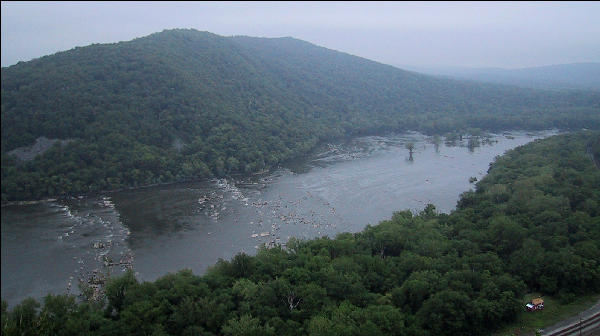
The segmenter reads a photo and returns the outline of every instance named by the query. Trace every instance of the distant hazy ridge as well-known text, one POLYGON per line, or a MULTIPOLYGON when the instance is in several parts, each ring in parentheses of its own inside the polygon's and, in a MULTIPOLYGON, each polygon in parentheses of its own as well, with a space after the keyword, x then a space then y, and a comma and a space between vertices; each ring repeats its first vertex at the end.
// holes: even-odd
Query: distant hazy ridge
POLYGON ((435 67, 409 67, 409 69, 426 74, 453 77, 459 79, 464 79, 484 82, 514 85, 531 88, 548 89, 572 89, 600 91, 600 63, 575 63, 571 64, 564 64, 516 69, 486 68, 435 67))

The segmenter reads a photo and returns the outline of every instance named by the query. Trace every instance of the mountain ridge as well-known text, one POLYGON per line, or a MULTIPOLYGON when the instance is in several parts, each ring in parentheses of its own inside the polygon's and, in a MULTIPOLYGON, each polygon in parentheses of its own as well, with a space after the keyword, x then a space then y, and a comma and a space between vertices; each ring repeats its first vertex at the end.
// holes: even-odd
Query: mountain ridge
POLYGON ((319 142, 340 136, 411 130, 437 134, 471 128, 498 130, 513 128, 599 128, 600 94, 585 92, 554 92, 436 78, 403 70, 292 38, 223 37, 215 34, 176 28, 129 41, 80 47, 2 69, 2 200, 36 198, 51 195, 87 192, 202 177, 254 173, 306 153, 319 142), (42 156, 24 164, 7 154, 13 149, 31 145, 41 137, 74 140, 62 147, 52 148, 42 156))

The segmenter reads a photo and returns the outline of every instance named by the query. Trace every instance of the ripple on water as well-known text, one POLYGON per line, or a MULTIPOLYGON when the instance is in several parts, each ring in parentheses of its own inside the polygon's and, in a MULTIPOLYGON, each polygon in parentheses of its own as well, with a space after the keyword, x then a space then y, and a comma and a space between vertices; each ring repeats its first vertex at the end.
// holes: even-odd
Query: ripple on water
POLYGON ((356 232, 391 216, 394 211, 408 209, 418 212, 428 203, 434 203, 439 211, 449 212, 454 208, 460 194, 473 186, 467 180, 472 176, 483 177, 494 157, 509 149, 556 132, 537 133, 530 136, 520 132, 511 132, 510 136, 494 136, 498 142, 468 150, 466 140, 454 147, 441 143, 436 148, 427 137, 416 133, 393 136, 365 137, 326 146, 312 157, 289 167, 237 181, 228 179, 176 184, 115 193, 98 197, 2 209, 2 293, 11 305, 27 296, 41 297, 48 292, 62 293, 70 282, 73 288, 75 280, 104 265, 111 257, 115 270, 124 262, 131 262, 135 254, 135 268, 142 280, 153 280, 166 273, 185 268, 201 273, 220 258, 230 258, 238 252, 256 253, 256 247, 273 243, 285 243, 291 237, 310 238, 347 231, 356 232), (412 162, 404 146, 409 141, 416 144, 412 162), (94 243, 104 244, 94 249, 94 243))

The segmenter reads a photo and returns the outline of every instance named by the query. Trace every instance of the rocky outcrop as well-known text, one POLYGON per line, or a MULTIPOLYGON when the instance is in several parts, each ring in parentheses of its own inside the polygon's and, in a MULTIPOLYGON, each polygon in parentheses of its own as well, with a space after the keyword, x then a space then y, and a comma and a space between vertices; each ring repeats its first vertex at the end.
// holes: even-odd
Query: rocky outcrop
POLYGON ((25 147, 20 147, 8 152, 8 154, 13 155, 20 161, 28 161, 32 160, 36 157, 43 154, 51 148, 57 143, 61 146, 65 145, 74 140, 71 139, 67 140, 53 139, 49 139, 43 136, 36 139, 35 143, 31 146, 25 147))

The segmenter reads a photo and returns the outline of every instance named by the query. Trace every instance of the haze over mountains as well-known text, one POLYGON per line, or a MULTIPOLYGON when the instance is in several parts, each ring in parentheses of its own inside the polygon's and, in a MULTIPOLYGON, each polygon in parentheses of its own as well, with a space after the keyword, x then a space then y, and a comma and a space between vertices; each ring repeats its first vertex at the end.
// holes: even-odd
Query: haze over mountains
POLYGON ((515 69, 489 68, 444 67, 421 67, 413 66, 399 67, 425 74, 485 82, 513 85, 530 88, 549 89, 568 89, 591 90, 600 91, 600 63, 589 62, 591 63, 583 63, 563 64, 515 69))
POLYGON ((224 37, 205 32, 176 29, 125 42, 88 46, 17 64, 2 70, 2 199, 29 199, 53 195, 110 189, 216 175, 247 174, 265 169, 307 152, 320 141, 341 136, 381 132, 414 130, 437 134, 471 128, 491 130, 600 127, 600 93, 580 91, 563 92, 534 90, 501 85, 475 83, 426 76, 321 47, 292 38, 224 37), (8 154, 14 149, 32 145, 40 137, 72 141, 56 146, 32 161, 21 162, 8 154))

